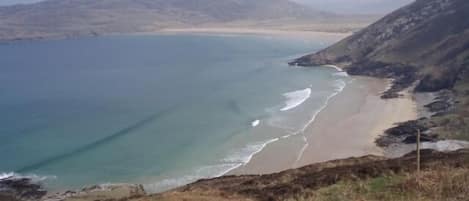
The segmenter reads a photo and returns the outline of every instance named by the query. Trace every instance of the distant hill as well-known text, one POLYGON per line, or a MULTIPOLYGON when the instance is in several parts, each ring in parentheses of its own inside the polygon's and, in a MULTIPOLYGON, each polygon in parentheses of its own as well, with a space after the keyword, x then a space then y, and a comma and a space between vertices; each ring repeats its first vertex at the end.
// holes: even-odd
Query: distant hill
POLYGON ((366 28, 324 50, 298 59, 290 64, 306 66, 324 64, 336 64, 346 68, 349 73, 371 75, 385 77, 400 78, 400 81, 409 84, 416 80, 422 80, 417 88, 418 91, 434 91, 453 87, 462 72, 468 68, 469 58, 469 0, 418 0, 417 1, 390 14, 366 28))
POLYGON ((220 24, 241 21, 254 21, 288 19, 302 20, 309 19, 325 19, 334 15, 309 8, 287 0, 168 0, 49 0, 34 4, 0 7, 0 39, 7 40, 16 39, 65 36, 88 35, 115 33, 127 33, 153 31, 169 27, 179 27, 198 26, 204 24, 220 24))

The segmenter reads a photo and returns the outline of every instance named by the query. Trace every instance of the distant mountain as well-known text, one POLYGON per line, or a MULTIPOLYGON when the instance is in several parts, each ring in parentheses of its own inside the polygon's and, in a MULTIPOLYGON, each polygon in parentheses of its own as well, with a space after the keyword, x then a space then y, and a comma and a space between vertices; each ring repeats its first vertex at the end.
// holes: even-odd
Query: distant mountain
POLYGON ((390 14, 375 23, 326 49, 310 55, 305 56, 294 61, 290 64, 306 66, 326 64, 336 64, 342 66, 351 74, 371 75, 396 79, 394 89, 396 91, 405 87, 417 80, 421 80, 416 91, 434 91, 442 89, 452 88, 455 84, 468 69, 469 61, 469 0, 418 0, 417 1, 390 14))
POLYGON ((294 1, 303 4, 311 6, 317 8, 321 8, 321 10, 338 13, 345 14, 386 14, 390 12, 414 1, 415 0, 352 0, 354 1, 348 0, 292 0, 294 1))
POLYGON ((152 31, 167 27, 188 26, 197 26, 203 24, 220 24, 239 21, 254 21, 284 19, 323 19, 333 15, 323 12, 317 11, 287 0, 49 0, 34 4, 0 7, 0 39, 7 39, 64 36, 110 33, 126 33, 152 31))

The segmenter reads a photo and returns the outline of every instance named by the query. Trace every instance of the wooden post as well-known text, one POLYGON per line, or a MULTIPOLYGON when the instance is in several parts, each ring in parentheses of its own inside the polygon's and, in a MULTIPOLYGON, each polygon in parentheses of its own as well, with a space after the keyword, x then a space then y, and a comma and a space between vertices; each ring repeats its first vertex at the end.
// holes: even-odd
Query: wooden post
POLYGON ((421 175, 420 174, 420 137, 421 139, 420 129, 418 129, 417 132, 417 141, 416 145, 417 157, 417 176, 421 175))

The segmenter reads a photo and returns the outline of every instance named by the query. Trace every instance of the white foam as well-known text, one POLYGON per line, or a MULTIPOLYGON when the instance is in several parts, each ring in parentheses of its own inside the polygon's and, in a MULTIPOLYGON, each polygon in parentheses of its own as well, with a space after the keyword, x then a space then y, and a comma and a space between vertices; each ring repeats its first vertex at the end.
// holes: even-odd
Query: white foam
MULTIPOLYGON (((250 144, 239 150, 235 151, 227 157, 222 160, 220 164, 201 167, 193 171, 193 174, 189 174, 179 177, 166 179, 150 184, 144 185, 146 191, 153 193, 161 192, 167 190, 193 182, 202 179, 212 178, 222 176, 230 172, 235 169, 245 165, 249 163, 255 155, 262 151, 268 145, 275 142, 298 134, 302 134, 307 128, 316 118, 317 115, 325 108, 326 108, 331 98, 332 98, 338 94, 346 87, 346 83, 342 80, 337 80, 335 84, 335 92, 328 96, 323 106, 314 112, 311 119, 300 129, 296 131, 289 132, 290 134, 260 142, 250 144)), ((306 89, 287 93, 286 92, 285 97, 290 98, 287 102, 286 111, 295 107, 301 104, 311 96, 311 88, 306 89)), ((305 143, 297 157, 295 164, 302 158, 304 152, 309 145, 305 136, 302 137, 305 143)), ((260 120, 256 120, 250 123, 253 127, 260 124, 260 120)))
POLYGON ((326 67, 333 68, 340 72, 344 72, 343 69, 340 68, 334 65, 323 65, 321 66, 326 67))
POLYGON ((226 163, 238 163, 242 165, 244 165, 250 162, 253 156, 261 151, 269 144, 275 142, 279 140, 279 138, 275 138, 262 142, 254 143, 243 148, 242 149, 235 152, 228 157, 222 160, 226 163))
POLYGON ((349 77, 349 74, 341 68, 338 67, 334 65, 321 65, 324 67, 332 68, 338 71, 338 72, 333 74, 334 76, 345 77, 349 77))
POLYGON ((306 137, 306 136, 303 135, 303 140, 305 144, 304 145, 301 150, 300 150, 296 160, 295 161, 293 166, 296 167, 298 163, 301 159, 302 158, 305 151, 309 145, 308 141, 306 137))
POLYGON ((0 173, 0 180, 1 180, 13 177, 14 175, 14 173, 12 172, 8 173, 0 173))
MULTIPOLYGON (((325 101, 323 105, 317 110, 313 113, 312 117, 303 127, 292 135, 296 135, 300 134, 304 135, 305 130, 314 122, 316 118, 322 110, 323 111, 328 105, 330 100, 341 92, 345 89, 346 85, 345 81, 341 80, 336 80, 336 82, 334 85, 335 89, 335 92, 328 96, 325 101)), ((300 151, 296 160, 294 164, 296 165, 301 159, 304 153, 304 152, 309 145, 307 141, 306 136, 303 136, 304 142, 305 140, 305 144, 303 147, 300 151)))
POLYGON ((193 170, 193 174, 189 174, 181 176, 181 177, 165 179, 154 183, 144 185, 145 190, 151 193, 157 193, 171 189, 176 187, 185 185, 196 181, 201 179, 205 179, 217 177, 222 176, 234 169, 242 165, 243 164, 220 164, 214 165, 204 166, 193 170))
POLYGON ((338 72, 333 74, 334 76, 343 77, 349 77, 348 73, 344 71, 345 72, 338 72))
POLYGON ((285 107, 279 110, 281 111, 285 111, 290 110, 300 105, 308 99, 311 95, 311 88, 306 88, 306 89, 290 92, 284 94, 283 96, 287 98, 287 100, 285 103, 285 107))
POLYGON ((260 124, 260 120, 256 120, 252 122, 251 121, 251 126, 254 127, 256 127, 260 124))
POLYGON ((24 175, 12 172, 7 172, 9 173, 0 173, 0 180, 11 178, 27 178, 31 179, 32 182, 39 182, 50 179, 55 179, 58 177, 54 176, 45 176, 33 174, 30 174, 24 175))
POLYGON ((222 160, 220 164, 205 166, 199 168, 193 171, 195 173, 182 176, 182 177, 166 179, 155 183, 149 184, 144 185, 146 191, 154 193, 161 192, 173 188, 191 183, 200 179, 205 179, 223 176, 233 170, 249 163, 253 157, 255 155, 261 151, 269 144, 275 142, 279 140, 279 138, 276 138, 261 142, 259 142, 248 145, 240 150, 234 152, 229 156, 222 160))

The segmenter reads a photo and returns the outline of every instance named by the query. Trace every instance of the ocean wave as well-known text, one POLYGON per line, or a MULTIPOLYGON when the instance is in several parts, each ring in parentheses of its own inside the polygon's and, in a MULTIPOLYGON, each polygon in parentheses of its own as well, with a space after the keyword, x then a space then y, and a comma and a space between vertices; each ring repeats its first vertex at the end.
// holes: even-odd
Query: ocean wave
POLYGON ((342 71, 344 70, 334 65, 321 65, 324 67, 333 68, 340 72, 344 72, 342 71))
POLYGON ((223 162, 230 163, 235 163, 239 164, 244 165, 250 162, 253 156, 255 155, 264 149, 267 145, 277 141, 279 140, 279 138, 275 138, 262 142, 254 143, 243 148, 233 153, 229 156, 227 158, 223 159, 223 162))
POLYGON ((349 77, 348 73, 344 71, 342 72, 338 72, 333 74, 334 76, 341 77, 349 77))
MULTIPOLYGON (((337 95, 344 90, 346 86, 346 82, 344 80, 338 79, 334 84, 334 93, 333 93, 327 97, 324 103, 318 110, 314 111, 311 118, 302 128, 297 131, 292 134, 296 135, 300 134, 304 135, 305 130, 315 121, 317 117, 328 105, 331 99, 337 95)), ((297 158, 294 165, 298 165, 297 164, 301 159, 304 153, 304 152, 309 145, 306 136, 303 136, 303 141, 304 139, 305 144, 302 148, 298 154, 297 158)))
POLYGON ((308 99, 311 95, 311 88, 306 88, 306 89, 290 92, 283 94, 283 96, 287 98, 287 102, 286 100, 285 105, 280 111, 285 111, 290 110, 300 105, 308 99))
POLYGON ((251 122, 251 126, 253 127, 257 127, 260 123, 260 120, 253 120, 255 121, 251 122))
POLYGON ((334 76, 345 77, 349 77, 349 74, 341 68, 338 67, 334 65, 321 65, 324 67, 332 68, 338 71, 338 72, 333 74, 334 76))
POLYGON ((0 173, 0 180, 1 180, 13 177, 14 175, 14 173, 12 172, 8 173, 0 173))
POLYGON ((212 165, 200 167, 194 170, 192 174, 184 175, 180 177, 172 178, 165 179, 157 182, 148 184, 144 184, 144 187, 147 192, 153 193, 157 193, 165 191, 176 187, 185 185, 196 181, 202 179, 212 178, 222 176, 232 170, 242 165, 238 164, 219 164, 217 165, 212 165))
POLYGON ((58 178, 56 176, 52 176, 46 175, 48 176, 43 175, 29 174, 24 175, 13 172, 3 172, 5 173, 0 173, 0 180, 9 179, 21 179, 25 178, 29 179, 33 182, 41 182, 47 180, 54 179, 58 178))
MULTIPOLYGON (((325 103, 319 109, 314 112, 311 119, 302 127, 298 131, 293 131, 288 134, 278 138, 275 138, 250 144, 236 151, 234 151, 228 156, 221 160, 219 164, 200 167, 194 170, 189 174, 174 178, 170 178, 159 181, 155 183, 145 184, 145 190, 152 193, 156 193, 171 189, 172 188, 184 185, 202 179, 212 178, 222 176, 232 171, 249 163, 253 157, 264 149, 270 144, 275 142, 304 132, 309 125, 313 122, 321 111, 326 108, 331 98, 332 98, 341 92, 347 86, 344 80, 337 80, 334 85, 334 93, 327 97, 325 103)), ((283 111, 291 109, 301 104, 311 96, 311 88, 287 93, 283 95, 288 98, 287 105, 281 110, 283 111)), ((306 136, 302 136, 305 143, 298 155, 295 163, 301 159, 304 152, 309 145, 306 136)), ((259 120, 255 120, 250 124, 254 127, 256 126, 261 122, 259 120)))
POLYGON ((227 157, 222 160, 220 164, 204 166, 198 168, 194 170, 192 174, 188 174, 180 177, 174 178, 165 179, 154 183, 144 185, 145 189, 149 192, 156 193, 171 189, 172 188, 188 184, 192 182, 202 179, 213 178, 222 176, 226 174, 235 169, 247 164, 251 161, 252 157, 264 149, 267 145, 279 140, 279 138, 274 138, 266 141, 254 143, 246 146, 239 150, 234 152, 227 157))

